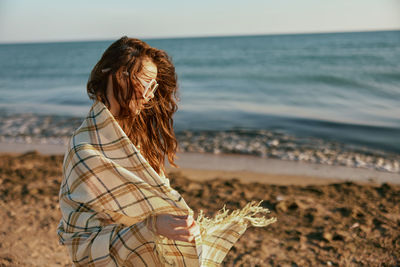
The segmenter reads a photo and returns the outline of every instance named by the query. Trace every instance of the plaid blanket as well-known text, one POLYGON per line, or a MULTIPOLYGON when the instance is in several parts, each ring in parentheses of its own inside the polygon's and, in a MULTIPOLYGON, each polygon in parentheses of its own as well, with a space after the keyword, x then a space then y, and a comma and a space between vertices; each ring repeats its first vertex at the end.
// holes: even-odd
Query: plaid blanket
POLYGON ((59 242, 67 247, 74 266, 218 266, 236 241, 244 232, 249 225, 258 226, 265 226, 275 221, 275 218, 267 219, 263 216, 254 216, 259 213, 268 213, 269 211, 252 202, 242 209, 230 213, 223 208, 213 219, 207 218, 200 212, 197 219, 200 229, 200 234, 196 236, 194 243, 171 240, 153 233, 148 225, 150 218, 159 214, 186 215, 194 215, 180 194, 170 187, 169 181, 163 173, 159 174, 155 171, 132 143, 103 103, 95 101, 82 125, 74 132, 69 142, 63 164, 63 180, 60 188, 59 197, 62 216, 57 231, 59 242))

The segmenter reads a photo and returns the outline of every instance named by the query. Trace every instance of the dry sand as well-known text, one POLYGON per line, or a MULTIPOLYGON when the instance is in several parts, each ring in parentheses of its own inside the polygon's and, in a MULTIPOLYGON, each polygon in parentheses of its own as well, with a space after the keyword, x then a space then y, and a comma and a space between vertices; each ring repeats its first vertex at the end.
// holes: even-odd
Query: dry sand
MULTIPOLYGON (((350 180, 337 167, 332 167, 333 172, 330 176, 323 174, 324 170, 307 170, 311 165, 303 165, 293 173, 294 165, 272 165, 267 169, 272 172, 252 171, 246 170, 240 162, 243 157, 228 166, 218 158, 214 166, 209 162, 204 165, 201 160, 194 161, 187 155, 184 170, 170 170, 168 175, 174 188, 181 192, 188 204, 195 210, 203 209, 210 216, 226 203, 228 209, 236 209, 244 206, 246 202, 253 200, 264 200, 263 205, 271 210, 271 216, 278 217, 278 222, 265 228, 249 228, 231 250, 224 262, 224 266, 394 266, 400 266, 400 185, 393 183, 379 183, 388 179, 398 183, 396 176, 388 176, 375 173, 373 177, 355 172, 350 180), (203 166, 199 171, 190 165, 203 166), (353 182, 360 177, 360 182, 353 182), (373 179, 373 183, 367 181, 373 179)), ((45 155, 34 153, 24 154, 0 154, 0 161, 0 234, 0 266, 71 266, 66 249, 58 244, 55 231, 60 217, 58 206, 58 191, 61 178, 62 155, 45 155)))

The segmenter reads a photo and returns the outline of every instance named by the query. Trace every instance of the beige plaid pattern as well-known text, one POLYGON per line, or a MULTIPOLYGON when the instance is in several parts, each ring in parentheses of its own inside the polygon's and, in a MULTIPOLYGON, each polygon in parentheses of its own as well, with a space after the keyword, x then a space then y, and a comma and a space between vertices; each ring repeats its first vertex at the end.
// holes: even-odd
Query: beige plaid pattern
MULTIPOLYGON (((204 227, 205 222, 198 221, 202 230, 195 243, 190 243, 172 240, 156 235, 147 227, 149 218, 158 214, 193 215, 193 211, 188 206, 178 192, 171 188, 168 180, 163 174, 159 175, 149 164, 125 134, 103 103, 95 101, 82 125, 74 132, 69 142, 63 164, 63 180, 59 191, 60 207, 62 215, 57 231, 60 243, 67 246, 74 266, 214 266, 218 266, 222 261, 231 247, 245 231, 249 221, 244 219, 248 215, 232 219, 204 227)), ((252 222, 256 226, 261 226, 252 222)))

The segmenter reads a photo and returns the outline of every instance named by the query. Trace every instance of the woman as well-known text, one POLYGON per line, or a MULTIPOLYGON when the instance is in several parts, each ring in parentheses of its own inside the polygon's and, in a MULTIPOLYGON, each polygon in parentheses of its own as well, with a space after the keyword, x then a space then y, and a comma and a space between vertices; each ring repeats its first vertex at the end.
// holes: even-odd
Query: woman
POLYGON ((166 53, 137 39, 123 37, 110 45, 92 71, 87 86, 88 96, 95 101, 84 122, 72 135, 63 162, 63 179, 59 193, 62 217, 57 231, 60 243, 68 247, 74 266, 218 266, 232 246, 249 225, 264 226, 275 220, 255 216, 257 212, 269 212, 253 202, 231 214, 224 210, 212 220, 199 215, 195 223, 192 212, 178 192, 170 188, 169 181, 165 176, 164 159, 166 155, 172 167, 177 147, 177 142, 174 134, 172 116, 177 110, 176 100, 177 82, 174 66, 166 53))

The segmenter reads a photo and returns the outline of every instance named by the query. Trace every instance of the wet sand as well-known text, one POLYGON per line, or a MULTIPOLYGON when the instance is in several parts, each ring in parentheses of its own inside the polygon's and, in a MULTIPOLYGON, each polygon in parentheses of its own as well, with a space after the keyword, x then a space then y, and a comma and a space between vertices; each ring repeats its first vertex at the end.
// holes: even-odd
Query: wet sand
MULTIPOLYGON (((271 216, 277 217, 278 222, 264 228, 249 228, 230 251, 222 266, 390 266, 400 265, 400 185, 396 184, 397 180, 396 176, 390 177, 376 173, 370 177, 358 172, 352 174, 336 168, 330 176, 305 164, 295 170, 289 165, 279 165, 275 168, 269 167, 270 172, 252 171, 243 167, 245 163, 239 163, 242 158, 229 166, 219 159, 215 159, 215 166, 209 161, 203 166, 201 160, 194 161, 188 154, 184 154, 187 162, 182 169, 169 169, 168 176, 172 186, 182 194, 189 205, 196 211, 202 209, 210 216, 225 204, 229 210, 242 207, 250 200, 263 200, 263 205, 271 210, 271 216), (391 178, 394 182, 381 182, 391 178), (346 175, 355 177, 346 180, 346 175), (357 181, 357 175, 362 178, 357 181)), ((60 217, 58 206, 58 191, 61 178, 62 155, 46 155, 35 153, 21 153, 7 154, 2 153, 0 157, 0 215, 2 219, 0 226, 0 266, 71 266, 66 249, 58 244, 55 231, 60 217)))

